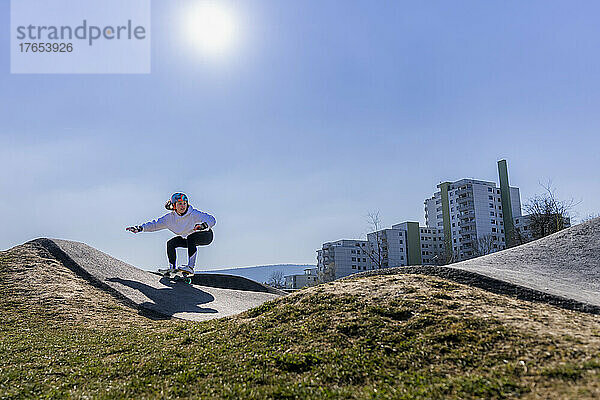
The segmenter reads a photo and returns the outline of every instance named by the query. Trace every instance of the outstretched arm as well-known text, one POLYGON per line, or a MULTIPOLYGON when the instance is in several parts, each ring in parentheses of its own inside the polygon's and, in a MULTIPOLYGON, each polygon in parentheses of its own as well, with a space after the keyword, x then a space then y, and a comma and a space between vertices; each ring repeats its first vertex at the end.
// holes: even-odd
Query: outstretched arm
POLYGON ((159 218, 159 219, 148 222, 145 223, 140 226, 140 231, 148 232, 152 232, 168 228, 170 213, 159 218))

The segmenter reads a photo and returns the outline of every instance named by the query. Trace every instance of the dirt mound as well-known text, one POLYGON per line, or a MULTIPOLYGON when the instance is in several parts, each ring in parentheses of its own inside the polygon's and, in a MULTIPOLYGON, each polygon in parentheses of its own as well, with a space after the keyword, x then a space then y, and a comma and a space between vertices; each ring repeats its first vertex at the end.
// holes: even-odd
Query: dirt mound
POLYGON ((147 322, 146 318, 140 316, 136 310, 127 306, 110 294, 93 286, 85 279, 75 273, 58 260, 41 245, 35 242, 30 242, 0 253, 0 295, 7 301, 18 302, 20 306, 39 309, 39 314, 56 319, 97 327, 111 325, 117 318, 125 323, 138 324, 147 322))
MULTIPOLYGON (((275 293, 206 286, 192 282, 191 285, 181 282, 174 282, 150 272, 135 267, 83 243, 65 240, 40 238, 26 244, 37 249, 38 260, 35 264, 43 264, 49 260, 65 267, 88 284, 109 294, 119 302, 140 310, 144 315, 159 319, 172 317, 189 320, 198 321, 230 316, 260 305, 266 301, 280 297, 283 293, 275 293)), ((54 281, 53 275, 57 271, 50 270, 44 272, 46 281, 54 281)), ((227 283, 229 276, 219 276, 221 283, 227 283)), ((14 275, 13 283, 19 280, 17 271, 14 275)), ((68 287, 68 277, 60 285, 68 287)), ((38 280, 43 278, 32 273, 38 280)), ((231 277, 238 283, 237 277, 231 277)), ((56 291, 50 288, 51 292, 56 291)))

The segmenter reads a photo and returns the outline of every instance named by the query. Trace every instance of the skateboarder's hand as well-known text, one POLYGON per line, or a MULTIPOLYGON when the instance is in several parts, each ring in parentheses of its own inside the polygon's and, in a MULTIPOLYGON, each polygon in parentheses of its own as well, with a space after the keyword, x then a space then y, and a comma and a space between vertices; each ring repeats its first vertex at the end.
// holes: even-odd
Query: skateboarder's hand
POLYGON ((208 228, 208 224, 205 222, 201 223, 203 224, 196 224, 194 228, 195 231, 199 231, 204 230, 208 228))
POLYGON ((127 227, 126 230, 133 233, 138 233, 142 231, 143 230, 141 226, 130 226, 132 227, 127 227))

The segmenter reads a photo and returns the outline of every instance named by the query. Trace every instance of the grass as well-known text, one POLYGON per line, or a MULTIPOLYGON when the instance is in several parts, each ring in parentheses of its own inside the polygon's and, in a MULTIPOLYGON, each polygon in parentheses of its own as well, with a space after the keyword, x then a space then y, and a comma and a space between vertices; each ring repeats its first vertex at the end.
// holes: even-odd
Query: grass
POLYGON ((324 285, 264 304, 237 317, 198 323, 177 320, 153 321, 138 317, 135 323, 120 323, 122 308, 116 305, 111 323, 96 326, 67 321, 59 314, 46 314, 44 304, 28 304, 6 284, 7 265, 15 261, 5 254, 0 255, 0 398, 174 398, 181 397, 238 399, 242 398, 313 399, 332 398, 448 399, 542 397, 558 393, 555 388, 573 387, 579 394, 592 396, 600 362, 598 348, 578 350, 577 340, 534 333, 511 326, 499 319, 467 311, 470 299, 456 298, 460 286, 434 279, 423 278, 423 288, 408 284, 396 295, 379 298, 345 290, 342 283, 324 285))

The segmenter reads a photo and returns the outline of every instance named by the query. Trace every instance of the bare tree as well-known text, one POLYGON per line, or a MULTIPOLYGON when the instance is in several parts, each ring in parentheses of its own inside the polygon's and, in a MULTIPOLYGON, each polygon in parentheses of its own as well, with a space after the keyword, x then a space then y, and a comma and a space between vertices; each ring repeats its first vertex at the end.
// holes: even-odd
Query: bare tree
POLYGON ((574 207, 580 203, 572 199, 565 201, 559 200, 556 194, 556 190, 552 187, 551 180, 546 183, 540 185, 544 188, 544 192, 531 198, 525 206, 530 227, 533 237, 537 239, 559 231, 565 228, 570 220, 569 214, 574 207))
POLYGON ((383 236, 381 232, 381 224, 380 213, 377 209, 377 211, 372 211, 367 214, 367 220, 369 225, 369 229, 373 230, 375 237, 375 243, 369 241, 368 255, 372 264, 373 264, 374 268, 381 269, 383 264, 384 256, 383 236))
POLYGON ((513 239, 515 245, 522 245, 532 240, 534 240, 523 233, 520 228, 516 227, 515 226, 513 239))
POLYGON ((285 287, 285 280, 283 272, 281 270, 277 270, 272 272, 269 278, 268 284, 273 287, 277 288, 281 288, 285 287))
POLYGON ((330 282, 336 279, 336 268, 335 263, 330 263, 326 265, 325 265, 323 269, 318 271, 317 274, 319 282, 330 282))
POLYGON ((496 240, 493 235, 489 234, 478 237, 475 243, 475 253, 479 256, 490 254, 495 251, 494 244, 496 244, 496 240))

